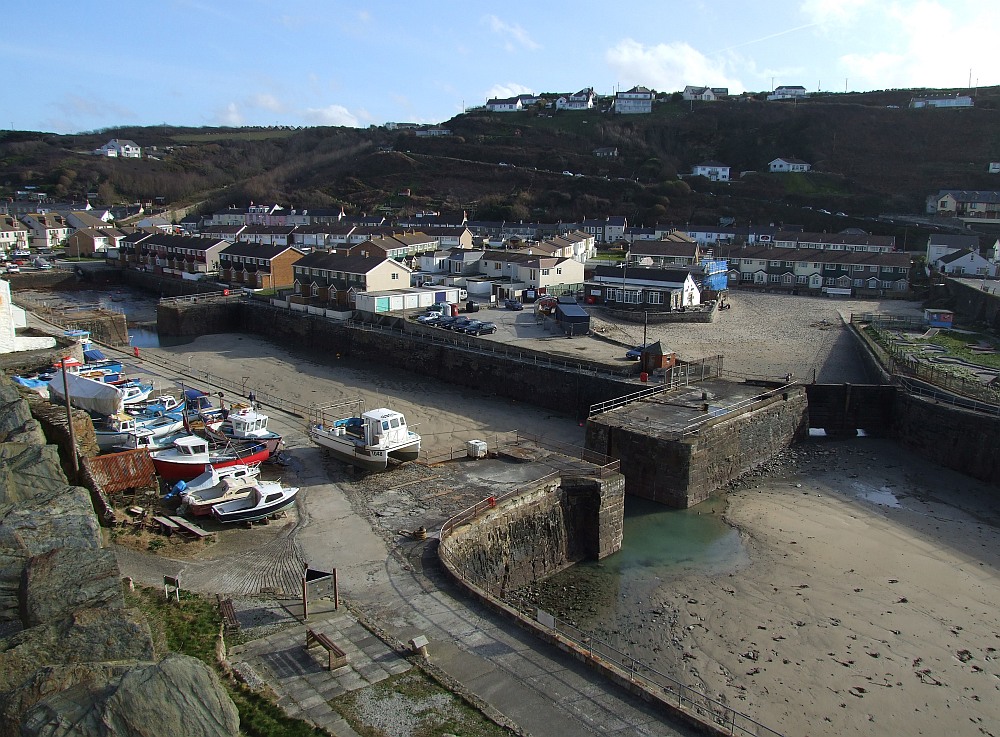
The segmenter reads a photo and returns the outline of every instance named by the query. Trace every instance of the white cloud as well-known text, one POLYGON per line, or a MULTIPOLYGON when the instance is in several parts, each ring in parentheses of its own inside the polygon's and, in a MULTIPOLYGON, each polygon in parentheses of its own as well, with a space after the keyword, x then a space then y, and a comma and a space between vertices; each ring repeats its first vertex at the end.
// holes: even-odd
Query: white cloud
POLYGON ((509 24, 494 15, 489 15, 484 19, 493 32, 501 36, 505 50, 513 52, 519 47, 529 50, 541 49, 541 45, 533 40, 525 29, 516 24, 509 24))
POLYGON ((216 111, 214 118, 217 125, 224 126, 240 126, 244 124, 244 117, 236 102, 230 102, 225 108, 216 111))
POLYGON ((667 92, 681 90, 688 84, 730 87, 730 93, 744 90, 742 83, 727 71, 727 62, 723 59, 715 59, 708 57, 684 42, 675 42, 646 46, 631 39, 625 39, 605 52, 605 60, 620 81, 628 86, 636 84, 667 92))
POLYGON ((309 108, 303 111, 302 117, 314 125, 358 127, 360 119, 343 106, 334 104, 321 108, 309 108))
POLYGON ((530 88, 517 83, 510 82, 505 84, 494 84, 486 93, 486 98, 508 98, 516 96, 520 94, 532 94, 533 92, 530 88))
POLYGON ((272 95, 264 93, 259 93, 252 98, 252 102, 255 107, 278 113, 286 112, 287 108, 285 104, 272 95))
POLYGON ((799 10, 813 23, 821 26, 838 25, 848 25, 856 19, 861 11, 872 5, 871 0, 804 0, 799 10))

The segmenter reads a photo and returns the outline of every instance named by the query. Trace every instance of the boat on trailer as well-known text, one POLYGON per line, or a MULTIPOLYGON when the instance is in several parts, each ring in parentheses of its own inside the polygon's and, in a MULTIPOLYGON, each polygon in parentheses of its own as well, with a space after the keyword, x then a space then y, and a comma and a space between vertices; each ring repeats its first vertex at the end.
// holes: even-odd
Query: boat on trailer
POLYGON ((216 504, 211 508, 211 514, 218 521, 223 523, 234 522, 251 522, 267 518, 294 505, 299 487, 283 487, 277 482, 259 482, 251 487, 251 493, 245 497, 216 504))
POLYGON ((368 471, 386 470, 390 458, 401 462, 417 460, 420 449, 420 436, 409 428, 402 413, 386 408, 364 411, 363 401, 359 401, 317 408, 308 430, 309 437, 319 445, 328 449, 339 459, 368 471), (336 416, 348 405, 354 405, 357 412, 348 416, 336 416))

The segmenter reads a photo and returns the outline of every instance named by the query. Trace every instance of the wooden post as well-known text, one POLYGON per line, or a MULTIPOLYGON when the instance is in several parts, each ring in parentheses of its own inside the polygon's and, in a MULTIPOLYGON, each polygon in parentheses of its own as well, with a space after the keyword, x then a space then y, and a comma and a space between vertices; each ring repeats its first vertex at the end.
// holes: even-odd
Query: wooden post
POLYGON ((66 365, 67 357, 64 356, 62 362, 62 376, 68 429, 70 444, 70 448, 71 462, 74 475, 79 472, 78 452, 77 451, 70 396, 68 389, 68 383, 66 365))
POLYGON ((302 593, 303 615, 303 620, 308 621, 308 582, 305 573, 302 574, 302 593))
POLYGON ((333 590, 335 610, 339 610, 339 587, 338 582, 337 569, 332 567, 333 590))

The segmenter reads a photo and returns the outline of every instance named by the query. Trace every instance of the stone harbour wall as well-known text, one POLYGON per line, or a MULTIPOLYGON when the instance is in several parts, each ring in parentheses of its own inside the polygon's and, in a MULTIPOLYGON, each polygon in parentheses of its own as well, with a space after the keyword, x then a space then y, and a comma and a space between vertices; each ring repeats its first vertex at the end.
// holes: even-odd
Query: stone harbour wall
POLYGON ((541 483, 535 488, 498 503, 471 522, 454 528, 442 538, 443 560, 455 576, 476 586, 504 594, 544 579, 579 561, 606 557, 620 548, 623 534, 624 504, 624 480, 619 474, 604 479, 588 478, 556 479, 541 483))

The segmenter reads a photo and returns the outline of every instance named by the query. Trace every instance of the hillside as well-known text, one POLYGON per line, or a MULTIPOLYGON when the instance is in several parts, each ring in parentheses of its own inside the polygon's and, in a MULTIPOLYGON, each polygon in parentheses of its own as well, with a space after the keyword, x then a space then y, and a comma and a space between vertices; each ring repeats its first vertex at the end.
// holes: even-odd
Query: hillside
POLYGON ((840 228, 845 224, 801 207, 842 211, 861 219, 886 211, 921 212, 926 195, 942 188, 1000 189, 1000 178, 986 174, 987 161, 1000 160, 1000 88, 979 89, 976 109, 906 109, 912 90, 820 95, 798 103, 767 103, 749 97, 722 103, 689 103, 666 95, 652 115, 624 117, 605 113, 538 110, 504 114, 473 111, 443 123, 454 135, 430 138, 381 129, 309 128, 305 129, 125 128, 70 136, 24 132, 0 133, 0 196, 10 197, 29 184, 58 199, 97 193, 97 201, 108 204, 160 197, 174 206, 201 201, 206 209, 258 201, 276 201, 298 208, 344 206, 354 210, 408 213, 423 209, 466 211, 474 218, 567 220, 625 213, 633 223, 712 221, 719 217, 735 217, 738 222, 794 222, 816 230, 840 228), (721 161, 744 175, 729 185, 676 177, 707 158, 721 161), (135 139, 149 156, 139 160, 104 159, 86 154, 112 137, 135 139), (808 175, 767 175, 767 162, 779 156, 793 156, 812 162, 815 172, 808 175), (617 147, 617 158, 596 158, 592 152, 597 147, 617 147), (587 175, 568 178, 563 171, 587 175))

